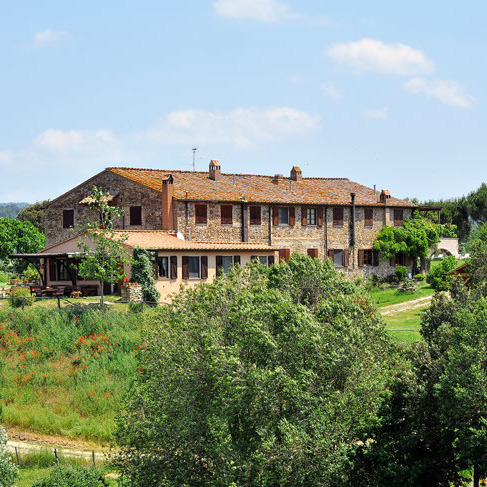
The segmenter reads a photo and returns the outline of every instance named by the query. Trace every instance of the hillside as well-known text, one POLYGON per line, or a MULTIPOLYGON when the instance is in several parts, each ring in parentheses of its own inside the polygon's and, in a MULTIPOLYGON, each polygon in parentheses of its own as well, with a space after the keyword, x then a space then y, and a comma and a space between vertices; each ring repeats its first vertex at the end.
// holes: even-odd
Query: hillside
POLYGON ((16 203, 10 202, 8 203, 0 203, 0 218, 2 217, 15 218, 20 212, 24 208, 30 205, 30 203, 22 202, 16 203))

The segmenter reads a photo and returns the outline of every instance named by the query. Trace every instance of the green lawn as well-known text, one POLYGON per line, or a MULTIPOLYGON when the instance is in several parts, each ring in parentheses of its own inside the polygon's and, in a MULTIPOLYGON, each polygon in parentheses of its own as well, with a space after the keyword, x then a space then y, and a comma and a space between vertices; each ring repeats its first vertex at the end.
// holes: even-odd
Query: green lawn
POLYGON ((399 292, 396 287, 389 288, 383 287, 375 287, 368 290, 370 296, 374 303, 380 308, 391 305, 405 302, 433 295, 435 291, 426 282, 420 282, 417 289, 414 293, 413 291, 399 292))
POLYGON ((389 330, 392 336, 399 341, 405 344, 409 345, 418 340, 423 340, 419 332, 421 323, 421 318, 424 311, 429 307, 429 302, 423 306, 418 308, 401 311, 383 316, 384 320, 386 323, 386 329, 389 330))

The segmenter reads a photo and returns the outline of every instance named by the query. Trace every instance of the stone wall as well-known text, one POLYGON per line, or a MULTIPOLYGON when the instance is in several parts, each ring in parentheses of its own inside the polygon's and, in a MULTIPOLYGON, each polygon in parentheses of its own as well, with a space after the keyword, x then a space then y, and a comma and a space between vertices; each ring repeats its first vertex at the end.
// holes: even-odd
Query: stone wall
POLYGON ((162 229, 161 193, 146 187, 109 171, 104 171, 56 200, 47 207, 45 212, 46 232, 46 247, 50 246, 74 236, 71 229, 63 227, 63 210, 74 210, 74 220, 75 226, 82 220, 85 215, 89 215, 89 211, 86 205, 81 205, 80 201, 91 194, 94 185, 101 187, 112 194, 118 193, 115 202, 116 206, 121 207, 124 211, 124 216, 115 222, 115 228, 120 229, 129 229, 133 230, 142 229, 162 229), (142 206, 142 225, 130 226, 130 206, 142 206))

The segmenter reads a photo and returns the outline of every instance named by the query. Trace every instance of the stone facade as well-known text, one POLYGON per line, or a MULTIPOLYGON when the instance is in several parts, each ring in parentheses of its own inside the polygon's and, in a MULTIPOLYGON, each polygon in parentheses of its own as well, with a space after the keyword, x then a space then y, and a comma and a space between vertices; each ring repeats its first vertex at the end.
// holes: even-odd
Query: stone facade
POLYGON ((115 228, 120 229, 144 230, 149 229, 162 229, 161 193, 113 173, 105 171, 83 183, 61 197, 52 201, 45 209, 46 241, 46 248, 73 236, 72 228, 63 228, 63 210, 74 210, 74 223, 75 227, 89 212, 88 207, 79 202, 91 194, 94 185, 115 196, 114 203, 124 210, 124 216, 115 222, 115 228), (131 207, 141 206, 141 225, 130 225, 130 209, 131 207))

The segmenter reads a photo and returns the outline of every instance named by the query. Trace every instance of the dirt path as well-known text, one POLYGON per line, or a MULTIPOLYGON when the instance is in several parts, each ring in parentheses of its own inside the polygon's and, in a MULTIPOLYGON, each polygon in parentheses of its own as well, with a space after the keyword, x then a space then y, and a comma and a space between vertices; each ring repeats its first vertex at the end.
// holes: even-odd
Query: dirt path
POLYGON ((393 305, 391 305, 381 308, 380 312, 383 316, 392 314, 407 310, 419 308, 428 305, 432 298, 432 296, 425 297, 409 301, 393 305))

